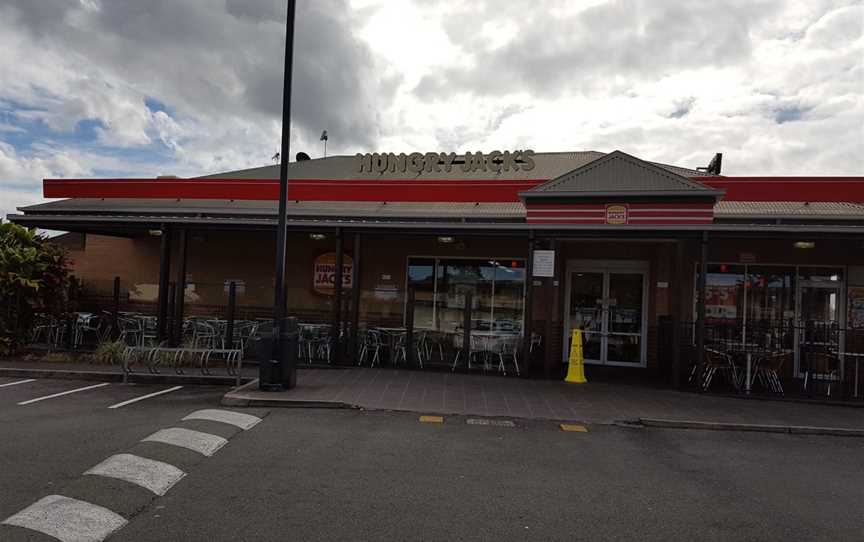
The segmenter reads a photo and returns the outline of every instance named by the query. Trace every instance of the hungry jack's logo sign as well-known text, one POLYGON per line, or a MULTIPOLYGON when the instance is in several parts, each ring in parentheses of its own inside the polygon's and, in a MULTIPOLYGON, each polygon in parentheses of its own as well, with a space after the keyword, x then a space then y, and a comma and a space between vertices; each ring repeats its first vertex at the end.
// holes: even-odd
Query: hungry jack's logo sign
MULTIPOLYGON (((330 295, 334 295, 335 291, 336 263, 336 254, 332 252, 320 255, 315 260, 313 266, 313 290, 321 294, 330 295)), ((343 272, 342 281, 343 289, 348 290, 353 287, 353 260, 348 254, 343 254, 343 272)))
POLYGON ((465 173, 481 171, 494 173, 516 171, 532 171, 535 166, 533 150, 499 151, 495 150, 488 153, 478 152, 468 152, 463 155, 452 153, 435 152, 423 153, 376 153, 356 154, 355 159, 355 170, 359 173, 412 173, 416 174, 427 173, 451 172, 455 168, 465 173))
POLYGON ((617 225, 626 224, 629 222, 628 209, 627 205, 606 205, 605 220, 606 224, 612 224, 617 225))

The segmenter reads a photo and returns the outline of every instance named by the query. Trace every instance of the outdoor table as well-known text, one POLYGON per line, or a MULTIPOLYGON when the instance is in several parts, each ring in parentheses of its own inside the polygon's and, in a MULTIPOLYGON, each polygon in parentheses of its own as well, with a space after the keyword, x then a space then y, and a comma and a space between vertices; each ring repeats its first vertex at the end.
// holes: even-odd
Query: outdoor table
MULTIPOLYGON (((497 349, 498 344, 501 339, 506 338, 519 337, 518 333, 498 331, 473 331, 469 332, 471 336, 485 338, 487 342, 487 347, 489 350, 493 350, 497 349)), ((455 348, 461 348, 462 333, 457 333, 453 339, 455 348)))
POLYGON ((753 359, 753 354, 765 354, 775 351, 758 345, 742 343, 735 343, 733 344, 726 344, 725 352, 732 355, 739 356, 743 356, 745 360, 745 369, 744 390, 746 394, 750 394, 752 390, 752 383, 755 372, 758 366, 758 358, 754 366, 753 359))

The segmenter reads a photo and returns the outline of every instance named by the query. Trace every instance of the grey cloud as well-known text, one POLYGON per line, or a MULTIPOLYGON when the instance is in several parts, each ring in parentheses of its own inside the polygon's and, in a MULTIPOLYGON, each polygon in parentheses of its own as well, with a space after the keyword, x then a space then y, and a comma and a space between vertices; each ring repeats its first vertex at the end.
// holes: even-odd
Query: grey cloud
POLYGON ((689 114, 696 100, 694 97, 690 97, 675 102, 672 112, 668 115, 669 118, 673 118, 678 119, 682 118, 689 114))
POLYGON ((247 0, 226 0, 226 6, 227 12, 239 18, 247 18, 257 22, 273 21, 278 22, 283 22, 287 12, 281 2, 277 3, 271 2, 251 2, 247 0))
POLYGON ((808 107, 795 104, 791 104, 787 105, 783 105, 775 108, 770 111, 771 116, 777 124, 783 124, 787 122, 802 120, 805 114, 812 110, 812 107, 808 107))
POLYGON ((487 130, 490 132, 494 132, 498 130, 504 122, 506 120, 511 117, 519 114, 531 109, 531 107, 519 104, 510 104, 495 115, 493 119, 488 123, 487 130))
POLYGON ((749 25, 773 12, 777 2, 734 0, 723 2, 690 2, 683 6, 679 3, 642 0, 618 0, 592 7, 571 16, 551 17, 552 2, 525 0, 517 2, 477 2, 465 4, 464 10, 447 18, 446 27, 451 40, 465 50, 475 52, 472 68, 451 68, 423 78, 414 91, 424 100, 436 100, 457 91, 494 95, 527 90, 537 97, 555 97, 569 90, 607 90, 611 78, 624 77, 631 79, 657 78, 674 71, 711 65, 719 67, 738 63, 752 52, 749 25), (505 46, 489 51, 477 30, 477 21, 509 20, 520 20, 519 32, 505 46))
MULTIPOLYGON (((215 2, 211 0, 113 0, 101 2, 99 11, 86 10, 77 3, 58 0, 10 0, 0 10, 0 16, 16 16, 20 28, 27 30, 47 46, 54 46, 68 55, 85 57, 89 63, 118 77, 141 93, 156 98, 183 115, 215 122, 228 117, 259 125, 280 120, 284 42, 284 1, 274 0, 215 2), (73 14, 77 24, 68 24, 73 14)), ((326 127, 334 136, 335 147, 373 147, 380 129, 376 112, 381 102, 389 100, 396 88, 393 81, 380 76, 370 49, 351 32, 360 22, 352 20, 347 0, 316 0, 312 2, 298 2, 295 42, 292 124, 300 130, 299 139, 310 139, 326 127)))

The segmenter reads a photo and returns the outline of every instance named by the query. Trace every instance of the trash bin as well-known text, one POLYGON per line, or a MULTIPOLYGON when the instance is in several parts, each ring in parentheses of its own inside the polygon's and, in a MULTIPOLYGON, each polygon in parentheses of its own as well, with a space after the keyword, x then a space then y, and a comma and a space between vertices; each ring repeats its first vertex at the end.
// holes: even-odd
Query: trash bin
POLYGON ((283 389, 281 381, 281 366, 278 360, 273 357, 274 333, 270 331, 257 336, 250 341, 250 345, 255 357, 259 364, 259 389, 263 391, 280 391, 283 389))
POLYGON ((259 389, 263 391, 282 391, 296 387, 296 374, 299 333, 296 318, 285 318, 282 327, 282 332, 279 352, 274 352, 274 335, 280 331, 278 329, 263 333, 251 341, 251 347, 254 354, 259 363, 259 389))

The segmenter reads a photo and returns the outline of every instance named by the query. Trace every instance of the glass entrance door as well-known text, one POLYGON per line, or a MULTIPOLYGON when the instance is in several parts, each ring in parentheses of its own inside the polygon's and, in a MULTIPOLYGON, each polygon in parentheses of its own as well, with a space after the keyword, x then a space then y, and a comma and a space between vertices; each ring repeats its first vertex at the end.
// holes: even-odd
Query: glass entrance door
POLYGON ((802 281, 800 288, 800 317, 798 329, 799 337, 798 362, 798 372, 805 370, 809 364, 809 356, 813 353, 824 352, 836 354, 840 351, 841 335, 841 306, 842 302, 841 289, 839 284, 806 281, 802 281))
MULTIPOLYGON (((614 266, 601 267, 574 265, 568 266, 568 313, 565 322, 565 346, 568 346, 573 329, 583 329, 583 349, 586 363, 635 366, 645 366, 646 273, 641 266, 618 263, 614 266)), ((565 348, 565 362, 570 348, 565 348)))
POLYGON ((608 362, 632 364, 642 364, 643 294, 644 273, 607 272, 606 276, 608 285, 607 306, 607 353, 606 358, 608 362))
POLYGON ((570 276, 570 312, 569 316, 570 328, 565 336, 569 338, 573 335, 570 330, 578 328, 583 329, 583 351, 585 360, 589 362, 600 363, 603 358, 602 352, 603 346, 601 338, 604 332, 603 327, 604 312, 603 307, 603 302, 605 287, 605 277, 603 272, 573 272, 570 276))

